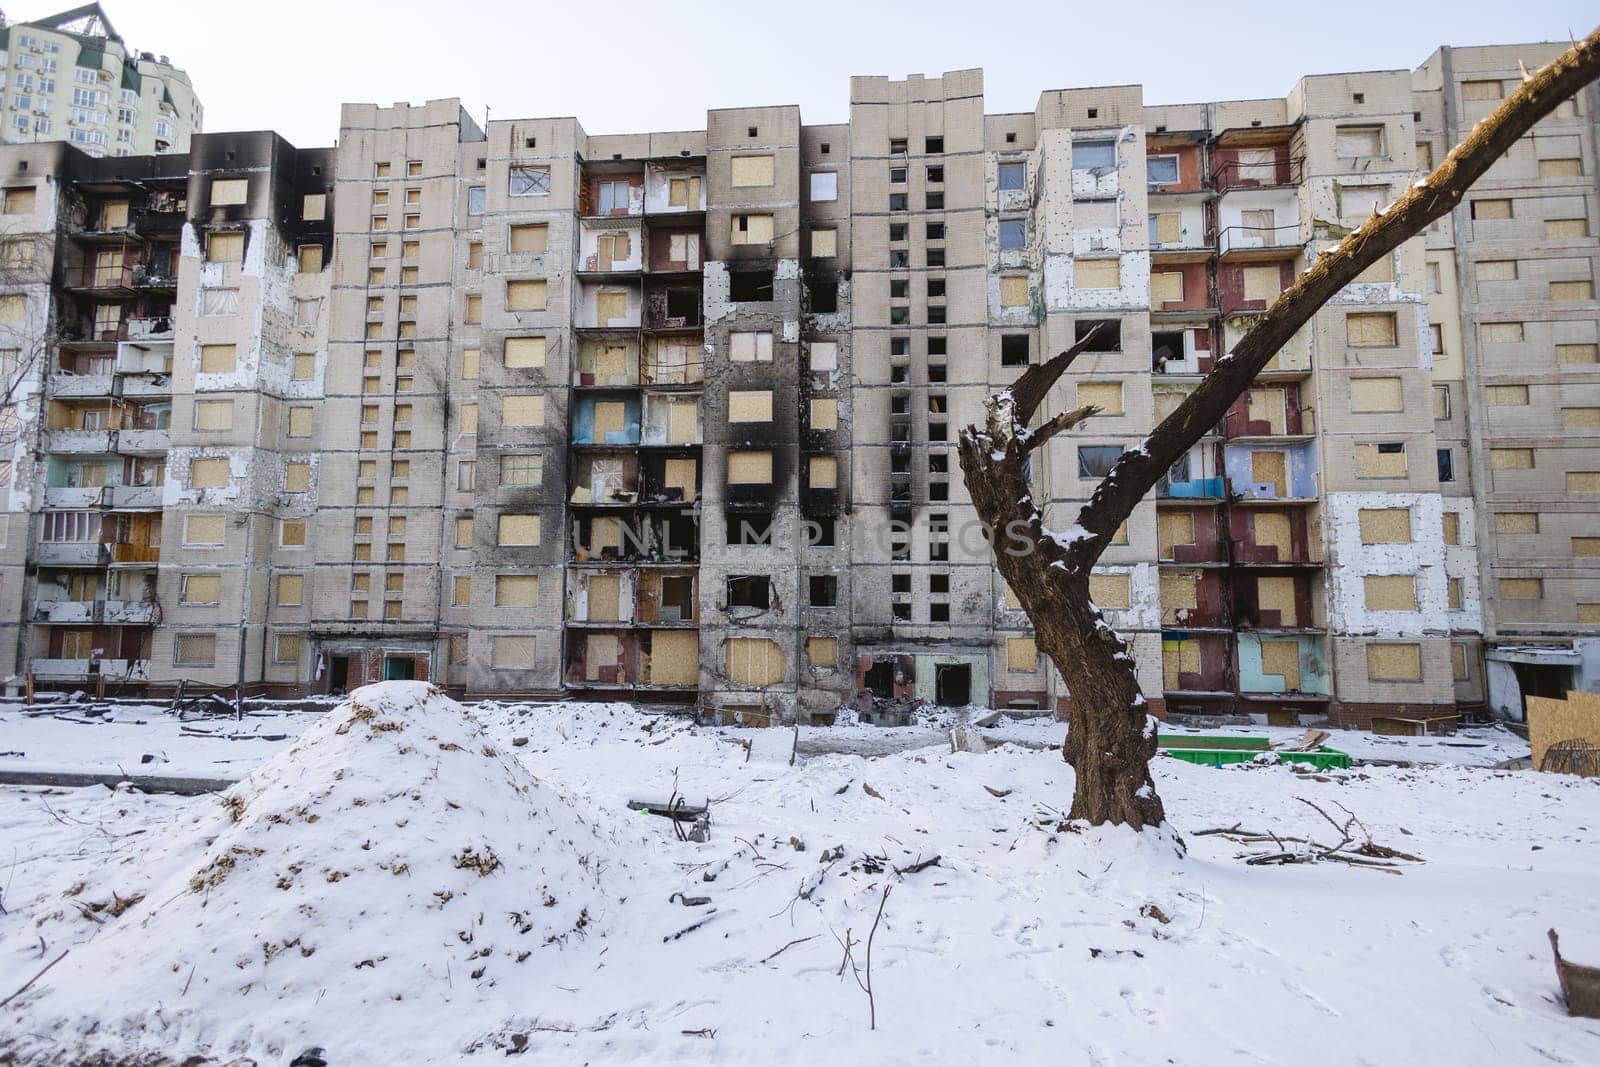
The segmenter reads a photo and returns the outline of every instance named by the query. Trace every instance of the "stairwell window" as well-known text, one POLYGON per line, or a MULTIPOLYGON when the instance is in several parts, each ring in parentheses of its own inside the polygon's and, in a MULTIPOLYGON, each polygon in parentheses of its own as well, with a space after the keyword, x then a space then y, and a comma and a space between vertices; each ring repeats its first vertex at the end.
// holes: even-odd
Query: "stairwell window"
POLYGON ((551 192, 551 172, 549 166, 511 166, 508 185, 508 194, 513 197, 548 197, 551 192))

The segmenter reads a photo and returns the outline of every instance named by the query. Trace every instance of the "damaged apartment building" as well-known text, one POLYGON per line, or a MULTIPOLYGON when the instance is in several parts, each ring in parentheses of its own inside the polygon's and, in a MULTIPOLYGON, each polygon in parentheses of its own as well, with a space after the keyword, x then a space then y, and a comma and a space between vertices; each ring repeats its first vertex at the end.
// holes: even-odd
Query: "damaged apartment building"
MULTIPOLYGON (((1110 464, 1180 402, 1318 253, 1393 200, 1557 45, 1441 49, 1415 70, 1307 76, 1283 99, 1149 106, 1136 85, 1043 92, 1031 113, 985 114, 981 71, 852 80, 847 123, 807 126, 794 106, 716 109, 700 130, 599 136, 569 118, 472 120, 457 102, 344 106, 337 149, 297 150, 271 134, 195 134, 186 154, 93 160, 63 144, 0 147, 0 352, 11 378, 0 574, 0 640, 17 685, 167 692, 183 681, 277 695, 337 692, 380 678, 426 678, 465 695, 570 695, 682 704, 723 722, 825 721, 860 695, 1047 710, 1070 701, 993 566, 957 469, 954 441, 994 390, 1094 331, 1046 408, 1095 403, 1103 412, 1038 456, 1032 473, 1050 525, 1065 527, 1110 464)), ((1126 523, 1092 579, 1095 599, 1131 642, 1151 704, 1168 712, 1246 712, 1354 723, 1485 709, 1520 718, 1523 695, 1600 687, 1600 304, 1596 304, 1596 98, 1592 89, 1538 124, 1451 215, 1379 262, 1320 312, 1126 523)))

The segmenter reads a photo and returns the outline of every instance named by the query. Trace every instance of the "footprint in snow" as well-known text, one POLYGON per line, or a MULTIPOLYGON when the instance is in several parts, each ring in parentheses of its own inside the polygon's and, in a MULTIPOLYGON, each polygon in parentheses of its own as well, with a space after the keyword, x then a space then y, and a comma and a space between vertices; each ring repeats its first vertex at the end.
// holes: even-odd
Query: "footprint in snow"
POLYGON ((1318 1012, 1332 1018, 1340 1018, 1342 1014, 1306 987, 1289 979, 1285 979, 1282 984, 1285 989, 1310 1003, 1318 1012))

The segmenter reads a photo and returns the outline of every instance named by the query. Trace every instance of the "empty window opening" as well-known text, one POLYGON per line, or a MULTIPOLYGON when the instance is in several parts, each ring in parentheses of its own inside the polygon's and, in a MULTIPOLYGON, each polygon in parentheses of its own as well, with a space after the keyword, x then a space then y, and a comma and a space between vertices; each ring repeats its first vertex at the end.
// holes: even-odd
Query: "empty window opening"
POLYGON ((771 544, 773 513, 769 512, 746 513, 730 514, 727 518, 727 544, 747 546, 771 544))
POLYGON ((1095 331, 1093 340, 1089 350, 1100 352, 1122 352, 1121 320, 1078 320, 1074 326, 1074 342, 1080 342, 1090 335, 1091 330, 1095 331))
POLYGON ((745 270, 730 272, 730 299, 739 302, 766 302, 774 299, 774 272, 770 270, 745 270))
MULTIPOLYGON (((971 667, 967 664, 946 664, 936 667, 936 702, 942 706, 953 707, 964 707, 970 703, 971 693, 971 667)), ((944 607, 948 614, 948 605, 935 605, 935 607, 944 607)))
POLYGON ((838 311, 838 281, 830 279, 811 282, 809 288, 811 304, 811 312, 816 313, 834 313, 838 311))
POLYGON ((808 583, 809 589, 808 596, 809 604, 814 607, 828 607, 835 606, 837 595, 837 577, 830 575, 814 575, 809 577, 808 583))
POLYGON ((738 607, 755 608, 765 611, 771 607, 771 581, 766 575, 740 576, 734 575, 727 578, 727 605, 731 608, 738 607))

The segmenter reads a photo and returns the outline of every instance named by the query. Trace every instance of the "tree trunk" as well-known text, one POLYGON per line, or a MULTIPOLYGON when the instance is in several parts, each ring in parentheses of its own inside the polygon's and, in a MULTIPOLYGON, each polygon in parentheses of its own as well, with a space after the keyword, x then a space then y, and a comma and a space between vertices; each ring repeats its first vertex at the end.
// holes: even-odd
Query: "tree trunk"
POLYGON ((1038 648, 1052 660, 1070 693, 1069 733, 1062 753, 1077 775, 1070 817, 1141 828, 1162 823, 1165 815, 1148 769, 1156 750, 1156 734, 1126 646, 1090 600, 1089 575, 1115 532, 1174 462, 1216 424, 1277 351, 1330 300, 1363 271, 1456 206, 1470 185, 1542 118, 1600 76, 1599 29, 1524 82, 1424 179, 1330 250, 1321 254, 1176 410, 1156 427, 1141 447, 1124 452, 1064 534, 1047 531, 1028 482, 1030 452, 1097 412, 1092 406, 1060 413, 1033 430, 1027 428, 1054 383, 1094 336, 1092 332, 1067 351, 1025 372, 1011 387, 987 399, 985 427, 969 426, 960 433, 960 462, 974 508, 992 536, 997 566, 1034 626, 1038 648))

